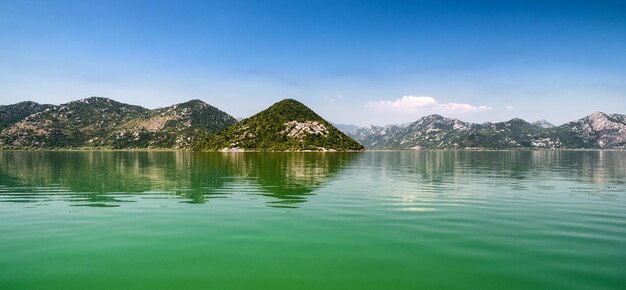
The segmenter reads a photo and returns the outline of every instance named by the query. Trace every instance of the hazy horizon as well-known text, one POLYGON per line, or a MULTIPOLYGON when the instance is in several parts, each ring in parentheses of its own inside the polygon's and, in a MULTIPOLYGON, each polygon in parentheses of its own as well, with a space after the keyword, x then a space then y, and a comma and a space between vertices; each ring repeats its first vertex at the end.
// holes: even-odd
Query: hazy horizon
MULTIPOLYGON (((337 125, 356 126, 361 128, 370 126, 403 125, 412 123, 423 117, 433 115, 440 115, 447 118, 453 118, 461 120, 459 121, 472 122, 462 119, 464 118, 457 118, 448 116, 444 113, 433 113, 431 114, 423 115, 412 121, 400 123, 372 124, 341 123, 327 118, 324 116, 320 116, 333 124, 337 125)), ((523 119, 530 123, 540 121, 546 121, 556 126, 562 125, 568 122, 584 118, 596 112, 600 112, 602 111, 593 111, 583 116, 560 123, 556 123, 544 118, 531 120, 523 119)), ((124 104, 140 106, 149 109, 157 109, 167 107, 173 105, 187 102, 193 100, 199 100, 204 101, 200 99, 190 99, 188 100, 163 106, 152 107, 148 106, 144 106, 140 104, 126 103, 124 104)), ((474 122, 472 123, 499 122, 508 121, 512 119, 521 118, 519 117, 514 117, 504 120, 490 120, 483 122, 474 122)), ((259 112, 256 112, 248 116, 237 116, 225 111, 223 111, 238 119, 245 119, 259 112)), ((8 104, 0 104, 0 106, 16 104, 22 102, 33 101, 31 100, 23 100, 8 104)), ((92 97, 99 97, 101 96, 91 96, 89 97, 70 101, 70 102, 85 99, 92 97)), ((622 114, 618 112, 602 112, 608 114, 622 114)), ((47 103, 41 103, 39 104, 57 105, 61 105, 66 103, 57 104, 47 103)), ((267 104, 267 107, 262 109, 263 110, 270 106, 275 103, 267 104)), ((115 99, 106 97, 102 97, 116 101, 120 102, 115 99)), ((301 101, 296 99, 294 100, 301 101)))

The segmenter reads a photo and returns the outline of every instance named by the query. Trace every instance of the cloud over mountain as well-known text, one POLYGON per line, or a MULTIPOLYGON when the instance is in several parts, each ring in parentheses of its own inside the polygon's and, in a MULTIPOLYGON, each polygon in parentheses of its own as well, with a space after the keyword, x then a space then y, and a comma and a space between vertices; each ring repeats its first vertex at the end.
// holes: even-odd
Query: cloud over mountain
POLYGON ((364 105, 369 108, 373 108, 382 111, 408 112, 415 111, 419 109, 424 110, 429 110, 435 112, 446 112, 463 113, 482 112, 492 110, 492 107, 481 105, 475 105, 464 103, 440 103, 432 97, 428 96, 417 96, 409 95, 393 100, 370 101, 364 105))

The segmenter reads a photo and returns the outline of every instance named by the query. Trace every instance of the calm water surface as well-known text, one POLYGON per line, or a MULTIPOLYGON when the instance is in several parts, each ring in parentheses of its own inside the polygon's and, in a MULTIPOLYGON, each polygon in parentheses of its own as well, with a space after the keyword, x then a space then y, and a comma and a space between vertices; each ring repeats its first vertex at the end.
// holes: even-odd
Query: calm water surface
POLYGON ((626 289, 626 151, 525 151, 503 152, 440 151, 426 152, 308 153, 91 152, 4 152, 0 152, 0 289, 421 289, 626 289))

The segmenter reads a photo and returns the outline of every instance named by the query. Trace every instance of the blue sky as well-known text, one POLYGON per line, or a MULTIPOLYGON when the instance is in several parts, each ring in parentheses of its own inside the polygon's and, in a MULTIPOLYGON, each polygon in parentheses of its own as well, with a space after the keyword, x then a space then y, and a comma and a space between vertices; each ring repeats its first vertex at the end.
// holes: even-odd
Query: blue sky
POLYGON ((517 116, 531 121, 542 118, 558 124, 598 111, 626 114, 626 1, 214 1, 0 1, 0 105, 26 100, 57 104, 91 96, 101 96, 152 108, 199 98, 237 117, 246 117, 284 98, 295 98, 308 105, 330 121, 362 125, 410 122, 431 113, 477 122, 506 120, 517 116))

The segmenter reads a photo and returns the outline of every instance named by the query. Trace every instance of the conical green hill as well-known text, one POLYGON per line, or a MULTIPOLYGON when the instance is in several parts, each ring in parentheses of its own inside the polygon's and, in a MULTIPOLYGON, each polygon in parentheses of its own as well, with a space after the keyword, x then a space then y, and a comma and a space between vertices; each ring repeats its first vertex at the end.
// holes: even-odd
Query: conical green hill
POLYGON ((198 150, 219 151, 297 151, 309 150, 316 151, 341 151, 362 150, 363 146, 340 131, 303 104, 293 99, 285 99, 273 105, 267 109, 239 122, 225 130, 194 144, 193 149, 198 150))

